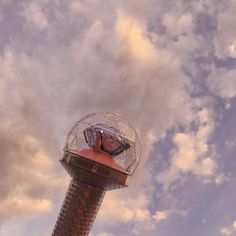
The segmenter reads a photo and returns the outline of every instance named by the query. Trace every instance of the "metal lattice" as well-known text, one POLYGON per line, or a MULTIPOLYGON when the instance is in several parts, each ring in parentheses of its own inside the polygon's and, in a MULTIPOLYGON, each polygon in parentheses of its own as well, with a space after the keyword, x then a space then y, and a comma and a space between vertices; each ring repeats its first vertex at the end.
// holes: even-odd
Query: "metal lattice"
POLYGON ((73 178, 71 182, 66 196, 58 218, 53 232, 52 236, 87 236, 90 230, 92 224, 96 216, 98 210, 103 199, 105 192, 102 190, 86 184, 84 184, 73 178))

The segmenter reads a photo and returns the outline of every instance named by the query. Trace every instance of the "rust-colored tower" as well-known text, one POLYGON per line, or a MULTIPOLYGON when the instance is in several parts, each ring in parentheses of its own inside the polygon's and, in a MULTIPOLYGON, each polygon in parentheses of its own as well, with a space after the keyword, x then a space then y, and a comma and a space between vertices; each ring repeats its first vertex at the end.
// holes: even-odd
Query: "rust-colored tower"
POLYGON ((116 114, 104 112, 97 112, 86 116, 74 125, 68 135, 66 143, 62 157, 60 161, 72 178, 71 182, 58 218, 53 232, 51 236, 87 236, 89 232, 96 215, 104 196, 105 191, 126 187, 128 179, 133 173, 138 165, 140 153, 140 147, 137 135, 135 130, 127 120, 116 114))

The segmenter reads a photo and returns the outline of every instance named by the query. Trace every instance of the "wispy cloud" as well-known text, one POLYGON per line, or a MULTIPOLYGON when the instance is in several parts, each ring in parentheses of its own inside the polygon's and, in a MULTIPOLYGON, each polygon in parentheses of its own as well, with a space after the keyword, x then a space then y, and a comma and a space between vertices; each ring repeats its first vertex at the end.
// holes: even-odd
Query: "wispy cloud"
POLYGON ((48 21, 47 16, 44 12, 43 6, 41 6, 37 3, 35 2, 33 2, 24 6, 23 4, 24 9, 22 13, 22 15, 24 18, 29 27, 31 27, 40 30, 40 31, 46 29, 48 26, 48 21))

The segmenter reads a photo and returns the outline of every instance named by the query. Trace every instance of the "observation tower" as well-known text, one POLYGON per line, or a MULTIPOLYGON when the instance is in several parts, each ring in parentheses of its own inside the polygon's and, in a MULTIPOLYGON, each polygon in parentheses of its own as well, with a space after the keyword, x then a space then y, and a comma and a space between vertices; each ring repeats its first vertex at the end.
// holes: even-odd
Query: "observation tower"
POLYGON ((60 162, 72 178, 71 182, 58 217, 56 224, 53 231, 52 236, 87 236, 90 230, 106 191, 122 188, 128 186, 128 181, 134 172, 139 162, 140 154, 140 144, 135 130, 129 122, 129 121, 116 114, 104 112, 97 112, 86 116, 74 125, 68 134, 64 149, 60 162))

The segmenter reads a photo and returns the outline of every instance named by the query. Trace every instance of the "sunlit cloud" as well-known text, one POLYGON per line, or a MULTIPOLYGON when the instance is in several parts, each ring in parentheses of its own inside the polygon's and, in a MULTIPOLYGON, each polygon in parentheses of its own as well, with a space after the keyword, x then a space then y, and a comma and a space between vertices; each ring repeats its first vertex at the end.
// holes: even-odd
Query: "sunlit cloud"
POLYGON ((181 174, 186 173, 192 173, 196 175, 204 177, 208 177, 214 175, 217 165, 216 161, 214 158, 214 153, 211 149, 208 143, 214 128, 214 121, 209 110, 205 109, 197 113, 198 118, 194 120, 198 122, 198 127, 196 131, 176 133, 173 138, 173 142, 176 148, 172 152, 172 157, 170 166, 156 177, 157 181, 164 184, 165 188, 168 188, 169 185, 179 178, 181 174))
POLYGON ((236 221, 234 221, 232 225, 228 227, 224 228, 222 228, 220 229, 220 233, 225 236, 233 235, 236 231, 236 221))
POLYGON ((165 220, 167 220, 169 216, 169 212, 167 211, 157 211, 153 217, 153 218, 159 222, 165 220))
POLYGON ((132 59, 142 60, 140 61, 143 63, 151 63, 151 60, 157 59, 155 58, 158 57, 157 53, 155 52, 155 48, 152 44, 146 36, 145 38, 145 29, 143 25, 134 18, 132 16, 128 16, 128 15, 121 11, 118 11, 118 17, 116 23, 116 31, 118 35, 122 49, 126 52, 127 52, 127 56, 131 55, 132 59))

